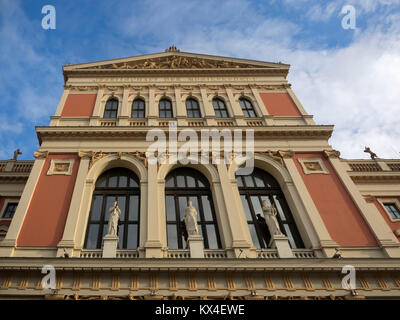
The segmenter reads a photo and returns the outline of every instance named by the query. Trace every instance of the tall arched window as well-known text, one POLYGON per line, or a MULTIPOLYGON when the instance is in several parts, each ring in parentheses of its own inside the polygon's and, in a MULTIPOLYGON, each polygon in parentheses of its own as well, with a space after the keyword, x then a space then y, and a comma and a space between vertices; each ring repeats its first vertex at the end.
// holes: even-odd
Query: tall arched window
POLYGON ((145 101, 142 99, 135 99, 132 104, 132 107, 131 118, 144 118, 145 116, 145 101))
POLYGON ((254 108, 251 102, 248 100, 244 98, 240 98, 239 101, 240 105, 244 115, 244 117, 251 118, 255 117, 257 116, 255 112, 254 108))
POLYGON ((189 200, 191 200, 198 213, 197 219, 199 232, 204 238, 204 247, 207 249, 217 249, 221 248, 221 243, 219 235, 209 182, 201 173, 194 169, 190 168, 179 168, 174 170, 166 176, 165 193, 166 216, 168 247, 171 249, 179 249, 186 248, 185 229, 183 222, 183 216, 189 200))
POLYGON ((102 239, 107 232, 109 216, 109 209, 112 207, 114 199, 118 201, 118 205, 121 211, 119 219, 118 233, 119 239, 119 249, 134 249, 138 248, 139 234, 140 191, 139 184, 139 180, 133 172, 124 168, 115 168, 107 171, 100 176, 97 181, 93 196, 89 220, 86 233, 85 248, 90 249, 100 249, 102 246, 102 239))
POLYGON ((278 212, 277 217, 281 231, 288 237, 291 248, 303 248, 304 246, 290 210, 288 206, 283 193, 277 181, 269 174, 262 170, 255 168, 252 174, 246 176, 236 175, 236 179, 240 195, 246 216, 254 246, 258 248, 267 248, 270 240, 270 235, 267 226, 263 220, 262 201, 266 200, 269 205, 273 204, 278 212))
POLYGON ((170 100, 166 99, 161 99, 159 102, 159 117, 162 118, 172 118, 173 116, 172 108, 172 104, 170 100))
POLYGON ((197 101, 198 100, 196 100, 192 98, 188 98, 186 101, 187 117, 190 118, 199 118, 201 117, 199 105, 197 101))
POLYGON ((216 117, 219 118, 228 118, 229 116, 226 106, 224 101, 218 98, 214 98, 213 101, 212 101, 216 117))
POLYGON ((117 118, 118 106, 118 101, 116 98, 112 98, 108 100, 106 104, 104 114, 104 118, 117 118))

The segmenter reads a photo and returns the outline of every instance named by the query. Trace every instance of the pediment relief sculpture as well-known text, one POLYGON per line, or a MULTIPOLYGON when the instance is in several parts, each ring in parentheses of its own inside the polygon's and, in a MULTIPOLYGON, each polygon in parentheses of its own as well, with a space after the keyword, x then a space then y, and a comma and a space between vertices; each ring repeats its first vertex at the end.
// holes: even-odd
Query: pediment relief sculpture
POLYGON ((183 56, 174 55, 172 56, 134 61, 119 63, 115 63, 90 67, 87 69, 196 69, 219 68, 259 68, 260 66, 241 63, 234 62, 223 60, 215 60, 199 58, 191 58, 183 56))

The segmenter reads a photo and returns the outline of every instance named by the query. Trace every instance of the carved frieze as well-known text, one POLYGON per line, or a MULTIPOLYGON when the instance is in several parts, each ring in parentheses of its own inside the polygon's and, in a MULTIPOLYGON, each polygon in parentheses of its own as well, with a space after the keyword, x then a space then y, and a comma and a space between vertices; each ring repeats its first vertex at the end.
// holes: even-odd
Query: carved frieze
POLYGON ((173 55, 171 56, 133 61, 109 64, 105 65, 101 65, 93 67, 89 67, 88 69, 191 69, 226 68, 260 68, 260 66, 229 61, 223 60, 215 60, 193 57, 188 57, 180 55, 173 55))

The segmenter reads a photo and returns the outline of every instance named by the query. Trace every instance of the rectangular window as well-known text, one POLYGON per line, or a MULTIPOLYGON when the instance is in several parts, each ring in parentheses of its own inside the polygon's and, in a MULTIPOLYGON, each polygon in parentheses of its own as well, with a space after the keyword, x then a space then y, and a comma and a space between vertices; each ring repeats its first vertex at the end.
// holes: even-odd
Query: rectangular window
POLYGON ((12 219, 14 214, 15 214, 16 208, 17 210, 18 203, 8 203, 3 215, 2 219, 12 219))
POLYGON ((394 203, 384 203, 384 206, 387 211, 390 215, 392 219, 400 219, 400 211, 396 204, 394 203))

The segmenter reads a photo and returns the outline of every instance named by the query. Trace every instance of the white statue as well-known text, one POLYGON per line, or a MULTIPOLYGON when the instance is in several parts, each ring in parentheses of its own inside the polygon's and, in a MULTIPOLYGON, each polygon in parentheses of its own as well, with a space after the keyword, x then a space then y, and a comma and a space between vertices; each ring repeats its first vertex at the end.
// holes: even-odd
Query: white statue
POLYGON ((199 234, 198 230, 197 217, 197 212, 196 208, 192 205, 192 201, 190 200, 189 199, 188 204, 188 205, 185 210, 184 215, 184 220, 188 236, 193 235, 197 235, 199 234))
POLYGON ((112 206, 109 210, 110 214, 108 225, 108 230, 107 235, 117 236, 119 218, 121 211, 119 207, 118 206, 117 200, 116 199, 113 203, 113 208, 112 206))
POLYGON ((276 235, 282 235, 277 218, 277 212, 276 208, 272 205, 268 205, 267 201, 263 199, 262 204, 262 208, 264 215, 265 221, 268 227, 271 236, 276 235))

